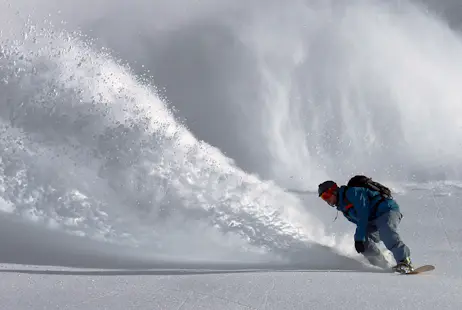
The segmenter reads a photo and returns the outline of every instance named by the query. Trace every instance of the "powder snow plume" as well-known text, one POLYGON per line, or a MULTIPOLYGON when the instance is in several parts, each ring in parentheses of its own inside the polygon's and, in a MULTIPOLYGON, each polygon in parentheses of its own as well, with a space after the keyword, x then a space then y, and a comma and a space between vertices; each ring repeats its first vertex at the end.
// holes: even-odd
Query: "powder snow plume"
POLYGON ((172 116, 168 106, 159 96, 150 81, 135 75, 129 68, 118 61, 105 49, 96 49, 87 37, 57 29, 51 25, 40 27, 27 21, 19 38, 3 34, 1 45, 1 97, 0 108, 1 152, 0 170, 2 211, 57 229, 107 242, 143 247, 147 252, 213 259, 225 257, 230 254, 271 252, 285 256, 292 252, 310 248, 311 243, 332 242, 324 235, 322 223, 304 210, 300 200, 271 182, 262 181, 256 176, 244 172, 217 149, 198 139, 172 116))

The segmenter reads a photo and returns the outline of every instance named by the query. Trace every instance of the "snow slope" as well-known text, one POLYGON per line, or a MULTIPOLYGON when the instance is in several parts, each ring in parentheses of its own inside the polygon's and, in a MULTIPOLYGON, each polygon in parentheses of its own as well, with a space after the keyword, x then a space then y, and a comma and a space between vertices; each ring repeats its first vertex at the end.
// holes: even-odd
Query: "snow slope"
POLYGON ((167 261, 160 262, 141 253, 121 251, 116 249, 96 247, 91 243, 77 242, 55 234, 49 235, 2 222, 1 230, 1 248, 9 251, 2 251, 1 261, 20 264, 1 264, 2 277, 0 302, 3 309, 324 309, 332 307, 338 309, 429 309, 437 307, 443 309, 459 309, 462 305, 462 271, 460 267, 462 246, 459 220, 462 212, 459 207, 462 191, 449 185, 429 185, 430 188, 415 189, 398 199, 403 205, 404 215, 401 231, 412 250, 416 264, 432 263, 437 269, 425 275, 404 277, 352 265, 345 259, 337 258, 333 260, 331 255, 325 254, 326 266, 311 265, 309 259, 301 265, 263 263, 257 264, 213 262, 195 263, 167 261), (63 265, 95 268, 63 268, 58 265, 63 265), (35 265, 41 263, 55 265, 48 267, 35 265))
POLYGON ((248 3, 232 1, 116 1, 0 1, 0 248, 1 278, 0 309, 356 309, 425 309, 429 308, 460 309, 462 237, 459 202, 462 195, 462 124, 460 99, 462 41, 458 33, 414 3, 402 1, 293 1, 267 0, 248 3), (354 251, 352 239, 354 228, 328 207, 314 194, 318 183, 328 177, 343 182, 354 173, 366 173, 392 187, 405 215, 400 229, 417 265, 434 264, 437 270, 422 276, 401 277, 367 265, 354 251))

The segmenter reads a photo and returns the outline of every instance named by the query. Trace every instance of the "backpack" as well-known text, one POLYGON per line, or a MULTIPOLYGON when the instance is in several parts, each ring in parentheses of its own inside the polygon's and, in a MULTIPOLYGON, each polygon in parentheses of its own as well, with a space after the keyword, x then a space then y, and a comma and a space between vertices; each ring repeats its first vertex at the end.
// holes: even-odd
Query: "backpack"
MULTIPOLYGON (((362 175, 356 175, 349 180, 346 186, 345 192, 350 187, 362 187, 367 188, 373 191, 377 191, 380 195, 381 199, 374 204, 371 209, 371 214, 376 215, 379 205, 386 199, 392 199, 391 190, 387 187, 377 182, 366 176, 362 175)), ((347 199, 345 194, 344 199, 345 203, 349 204, 350 203, 347 199)), ((347 217, 350 209, 348 209, 345 214, 347 217)), ((373 216, 369 219, 375 219, 375 216, 373 216)))
POLYGON ((349 180, 347 184, 347 187, 362 187, 367 188, 373 191, 377 191, 383 198, 388 199, 393 199, 392 195, 391 190, 387 187, 377 182, 366 176, 362 175, 356 175, 349 180))

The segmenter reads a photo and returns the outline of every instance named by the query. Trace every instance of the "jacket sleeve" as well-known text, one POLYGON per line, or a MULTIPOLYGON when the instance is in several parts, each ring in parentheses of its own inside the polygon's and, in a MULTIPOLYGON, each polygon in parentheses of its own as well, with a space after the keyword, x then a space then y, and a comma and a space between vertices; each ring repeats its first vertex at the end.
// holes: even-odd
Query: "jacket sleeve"
POLYGON ((360 188, 352 188, 347 191, 346 195, 348 200, 352 203, 356 211, 358 219, 357 226, 355 234, 355 241, 365 241, 366 237, 367 226, 369 217, 369 203, 368 192, 367 194, 368 189, 360 188))

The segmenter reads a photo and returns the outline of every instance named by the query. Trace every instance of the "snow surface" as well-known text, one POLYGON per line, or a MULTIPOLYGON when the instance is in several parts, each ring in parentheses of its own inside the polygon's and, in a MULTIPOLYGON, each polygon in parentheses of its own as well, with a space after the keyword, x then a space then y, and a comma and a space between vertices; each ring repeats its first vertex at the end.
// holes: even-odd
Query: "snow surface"
POLYGON ((462 191, 458 190, 451 191, 451 195, 434 196, 432 191, 420 190, 398 198, 402 205, 404 216, 401 228, 402 235, 411 248, 415 264, 434 264, 437 268, 430 273, 414 276, 402 276, 373 269, 349 265, 341 257, 326 265, 329 269, 313 265, 308 258, 304 265, 278 264, 265 263, 257 264, 214 262, 196 263, 184 261, 176 266, 174 261, 159 262, 154 258, 143 257, 141 252, 131 257, 127 252, 104 246, 97 247, 89 241, 71 240, 68 236, 47 233, 31 226, 23 226, 2 220, 0 245, 3 250, 0 255, 2 277, 0 302, 3 309, 326 309, 331 307, 337 309, 429 309, 433 308, 458 309, 462 306, 462 271, 460 267, 462 246, 459 221, 462 211, 459 207, 462 191), (89 267, 85 268, 60 267, 59 265, 89 267))
POLYGON ((459 309, 462 305, 462 231, 460 227, 462 188, 462 110, 461 105, 462 39, 445 21, 430 15, 414 2, 352 1, 347 5, 342 2, 264 0, 251 2, 217 1, 127 1, 15 0, 0 3, 0 309, 459 309), (399 231, 410 248, 414 265, 435 264, 435 271, 415 276, 402 276, 370 266, 353 248, 354 227, 331 209, 316 196, 316 185, 328 177, 342 182, 355 173, 365 173, 391 187, 404 215, 399 231))

